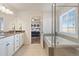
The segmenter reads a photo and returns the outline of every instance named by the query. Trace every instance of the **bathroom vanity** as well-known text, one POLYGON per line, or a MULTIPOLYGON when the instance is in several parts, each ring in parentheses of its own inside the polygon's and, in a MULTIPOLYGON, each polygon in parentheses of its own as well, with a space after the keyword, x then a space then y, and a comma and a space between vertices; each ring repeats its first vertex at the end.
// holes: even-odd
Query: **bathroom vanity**
POLYGON ((24 36, 23 38, 24 34, 24 31, 20 31, 22 32, 14 32, 16 33, 12 32, 6 32, 4 33, 4 37, 1 37, 0 40, 0 56, 11 56, 15 54, 17 50, 19 50, 22 45, 23 47, 24 43, 24 36))

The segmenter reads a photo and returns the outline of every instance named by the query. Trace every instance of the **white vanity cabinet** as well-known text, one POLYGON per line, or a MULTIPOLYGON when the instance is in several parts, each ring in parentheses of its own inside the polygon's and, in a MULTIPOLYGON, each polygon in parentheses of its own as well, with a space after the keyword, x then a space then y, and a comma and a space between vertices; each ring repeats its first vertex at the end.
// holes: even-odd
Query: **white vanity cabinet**
POLYGON ((24 43, 23 37, 23 33, 17 33, 19 34, 15 34, 11 36, 5 37, 0 39, 0 56, 12 56, 24 43))
POLYGON ((10 56, 14 54, 14 36, 11 36, 6 38, 7 40, 7 45, 6 43, 7 49, 7 55, 10 56))
POLYGON ((25 33, 20 33, 19 35, 20 43, 20 47, 24 44, 24 40, 23 35, 25 33))
POLYGON ((1 39, 0 42, 0 56, 10 56, 14 54, 14 36, 9 36, 11 37, 6 37, 1 39))
POLYGON ((18 33, 20 34, 16 34, 15 37, 15 52, 24 44, 23 33, 18 33))
POLYGON ((0 39, 0 56, 6 56, 7 54, 6 42, 6 39, 4 38, 2 39, 0 39))
POLYGON ((16 34, 15 37, 15 53, 20 47, 20 45, 19 34, 16 34))

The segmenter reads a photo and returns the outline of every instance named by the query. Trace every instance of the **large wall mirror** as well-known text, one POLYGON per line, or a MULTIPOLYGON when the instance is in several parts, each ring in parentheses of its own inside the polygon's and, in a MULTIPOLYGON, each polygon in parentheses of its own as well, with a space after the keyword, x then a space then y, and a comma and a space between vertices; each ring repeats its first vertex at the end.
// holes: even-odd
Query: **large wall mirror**
POLYGON ((4 29, 4 24, 3 17, 0 17, 0 31, 3 31, 4 29))

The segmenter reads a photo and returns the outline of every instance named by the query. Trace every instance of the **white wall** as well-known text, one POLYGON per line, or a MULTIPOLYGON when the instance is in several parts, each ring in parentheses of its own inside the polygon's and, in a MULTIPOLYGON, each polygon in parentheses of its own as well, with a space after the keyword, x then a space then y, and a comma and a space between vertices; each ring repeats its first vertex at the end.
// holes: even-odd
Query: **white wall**
POLYGON ((43 14, 43 33, 48 33, 48 34, 52 32, 52 11, 44 11, 43 14))
POLYGON ((41 35, 41 45, 43 49, 43 37, 44 39, 43 35, 46 34, 51 34, 52 32, 52 9, 50 5, 47 9, 50 9, 48 10, 44 9, 46 10, 43 10, 43 16, 42 14, 43 18, 42 16, 43 20, 41 20, 41 25, 42 23, 41 30, 42 28, 41 35))
POLYGON ((20 12, 17 14, 17 18, 16 29, 18 29, 20 23, 21 25, 22 23, 23 29, 24 30, 26 31, 26 36, 25 43, 27 44, 31 43, 31 19, 34 17, 35 18, 40 16, 40 19, 42 19, 42 12, 40 11, 22 11, 24 12, 20 12))
MULTIPOLYGON (((51 33, 52 29, 51 31, 52 27, 52 23, 51 25, 52 21, 52 12, 50 7, 52 6, 46 8, 48 8, 51 10, 45 10, 47 9, 40 11, 42 10, 33 10, 20 12, 17 14, 17 26, 16 24, 18 30, 19 24, 22 24, 23 26, 23 30, 27 31, 26 32, 26 39, 25 43, 27 44, 31 43, 31 20, 33 17, 36 18, 40 16, 41 26, 41 31, 42 33, 42 29, 44 33, 51 33), (43 28, 42 26, 43 24, 43 28)), ((42 44, 42 40, 41 39, 41 44, 42 44)), ((42 39, 44 38, 40 38, 42 39)), ((42 35, 43 34, 41 34, 41 35, 42 35)))

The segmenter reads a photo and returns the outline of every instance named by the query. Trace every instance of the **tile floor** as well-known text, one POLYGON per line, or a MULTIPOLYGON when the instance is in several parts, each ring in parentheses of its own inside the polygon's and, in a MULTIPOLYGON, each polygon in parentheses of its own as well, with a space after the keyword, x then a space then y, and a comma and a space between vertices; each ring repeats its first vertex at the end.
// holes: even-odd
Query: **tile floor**
POLYGON ((56 49, 54 50, 55 56, 79 56, 79 51, 78 51, 71 47, 66 47, 68 48, 62 48, 56 49))
POLYGON ((25 45, 22 47, 20 48, 22 49, 19 49, 19 52, 18 50, 14 56, 46 56, 46 52, 45 51, 40 45, 41 44, 32 44, 30 45, 25 45))

